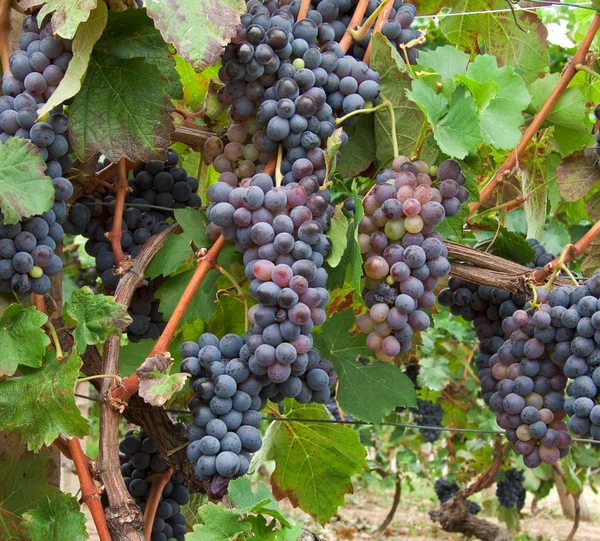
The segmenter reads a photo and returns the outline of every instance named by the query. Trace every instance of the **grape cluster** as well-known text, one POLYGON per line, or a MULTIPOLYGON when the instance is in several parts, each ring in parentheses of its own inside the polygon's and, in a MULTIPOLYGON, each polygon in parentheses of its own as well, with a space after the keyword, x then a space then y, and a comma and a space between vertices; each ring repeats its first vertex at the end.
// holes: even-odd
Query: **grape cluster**
POLYGON ((67 214, 66 202, 73 193, 72 183, 62 176, 72 167, 66 136, 69 121, 60 108, 54 109, 47 121, 38 121, 38 111, 50 97, 62 79, 72 56, 69 41, 53 37, 50 22, 40 30, 33 15, 23 20, 23 32, 19 39, 19 50, 10 55, 9 64, 12 75, 3 78, 0 100, 0 143, 6 143, 10 137, 19 137, 29 140, 38 147, 46 163, 45 173, 52 178, 55 194, 54 206, 39 216, 34 216, 15 224, 6 224, 0 213, 0 291, 24 295, 29 293, 44 294, 50 290, 50 278, 62 271, 62 262, 59 256, 54 254, 56 244, 62 241, 64 234, 62 226, 67 214))
POLYGON ((74 276, 75 282, 78 288, 89 287, 95 294, 99 293, 98 273, 95 267, 90 267, 84 268, 81 263, 81 259, 77 251, 69 251, 69 259, 65 267, 66 268, 72 265, 76 268, 76 272, 74 276))
MULTIPOLYGON (((442 504, 448 501, 459 492, 459 488, 456 482, 451 482, 443 478, 438 478, 434 485, 434 489, 440 503, 442 504)), ((472 515, 477 515, 481 511, 481 507, 475 502, 467 500, 467 503, 469 511, 472 515)))
POLYGON ((329 361, 321 361, 316 350, 312 349, 312 329, 325 321, 325 307, 330 297, 326 287, 327 274, 322 264, 332 245, 325 234, 333 208, 329 203, 329 193, 325 190, 320 191, 317 184, 308 189, 308 184, 293 183, 283 187, 274 187, 272 177, 261 172, 250 179, 245 179, 237 189, 222 180, 210 187, 208 197, 212 201, 207 210, 211 222, 206 233, 213 237, 219 234, 232 241, 243 254, 246 276, 251 281, 250 292, 259 303, 249 309, 248 318, 253 325, 247 348, 252 356, 248 361, 249 370, 257 376, 266 376, 271 383, 264 391, 273 400, 279 395, 307 402, 313 401, 325 403, 330 398, 329 387, 335 380, 329 361), (326 370, 315 368, 322 362, 326 370), (300 378, 305 375, 305 386, 300 378))
MULTIPOLYGON (((168 468, 168 464, 158 452, 152 441, 143 431, 133 430, 128 430, 124 438, 119 445, 122 477, 129 492, 139 506, 142 513, 144 513, 154 479, 154 475, 163 473, 168 468)), ((185 518, 180 512, 180 506, 186 504, 189 500, 189 490, 184 484, 184 476, 179 473, 174 473, 163 489, 162 495, 158 505, 152 529, 151 541, 165 541, 173 539, 183 541, 186 533, 185 518)))
POLYGON ((522 509, 525 503, 526 491, 523 484, 525 478, 521 471, 514 469, 510 469, 505 472, 502 480, 497 483, 496 492, 496 496, 500 504, 504 507, 511 508, 515 507, 519 510, 522 509))
POLYGON ((220 341, 214 334, 206 333, 201 335, 197 342, 184 342, 179 350, 184 359, 180 370, 191 374, 190 385, 195 394, 188 406, 193 416, 193 423, 188 428, 187 435, 190 443, 187 449, 187 457, 196 464, 196 476, 204 481, 213 478, 218 482, 222 478, 229 479, 243 475, 248 471, 252 453, 258 451, 263 444, 257 428, 261 420, 260 410, 264 408, 266 402, 259 395, 263 383, 250 372, 248 365, 250 354, 244 340, 235 334, 227 334, 220 341))
POLYGON ((332 397, 325 405, 327 409, 334 419, 339 422, 346 421, 351 421, 356 420, 354 416, 344 413, 344 418, 343 420, 340 414, 340 408, 336 399, 332 397))
POLYGON ((410 162, 408 158, 400 156, 393 161, 393 168, 379 172, 373 192, 363 199, 364 216, 359 225, 358 243, 364 260, 363 269, 366 276, 363 298, 369 311, 358 318, 357 325, 367 335, 367 348, 373 351, 379 360, 388 361, 411 348, 413 332, 426 330, 431 323, 426 311, 435 304, 434 290, 440 278, 448 274, 450 265, 446 257, 448 253, 441 235, 433 229, 447 216, 454 216, 459 212, 461 204, 467 200, 468 193, 464 186, 465 179, 456 160, 446 160, 437 169, 437 182, 432 179, 429 166, 423 161, 410 162))
MULTIPOLYGON (((197 178, 188 176, 183 168, 177 167, 178 155, 174 150, 168 149, 166 162, 155 161, 140 165, 134 171, 134 177, 129 180, 129 191, 126 197, 122 221, 121 246, 125 255, 135 258, 149 239, 168 227, 174 210, 189 207, 201 207, 201 200, 197 193, 199 185, 197 178)), ((106 293, 114 293, 120 278, 113 273, 115 259, 111 244, 107 236, 113 226, 116 198, 111 194, 96 193, 79 199, 71 208, 64 226, 66 233, 83 236, 88 239, 85 245, 86 252, 95 258, 95 268, 102 281, 106 293)), ((127 330, 130 341, 137 342, 142 339, 157 339, 165 325, 155 294, 163 279, 158 277, 135 291, 128 310, 133 320, 127 330)))
POLYGON ((563 287, 553 290, 548 297, 548 305, 552 307, 550 313, 553 319, 553 326, 562 326, 555 331, 567 334, 570 341, 563 344, 559 351, 558 344, 554 354, 556 361, 564 364, 563 368, 565 376, 571 380, 567 388, 568 397, 564 406, 569 416, 568 427, 571 432, 581 437, 592 437, 600 440, 600 406, 596 405, 600 383, 600 326, 600 308, 598 298, 600 294, 600 274, 597 270, 593 277, 580 286, 574 289, 563 287))
MULTIPOLYGON (((442 406, 427 400, 417 399, 417 411, 414 413, 415 419, 418 423, 424 426, 437 427, 437 426, 442 427, 442 422, 444 414, 442 406)), ((433 443, 440 437, 441 432, 437 430, 433 430, 424 428, 420 428, 419 430, 425 442, 433 443)))

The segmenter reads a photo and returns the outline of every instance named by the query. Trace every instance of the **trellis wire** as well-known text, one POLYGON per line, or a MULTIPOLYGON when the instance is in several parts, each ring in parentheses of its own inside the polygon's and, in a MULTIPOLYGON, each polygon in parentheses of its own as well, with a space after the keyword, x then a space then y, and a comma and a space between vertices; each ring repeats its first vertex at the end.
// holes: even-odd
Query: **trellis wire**
MULTIPOLYGON (((494 430, 459 428, 439 426, 429 426, 412 424, 388 422, 372 423, 364 421, 350 420, 319 419, 299 418, 292 418, 268 416, 262 416, 262 420, 269 421, 312 423, 338 424, 349 425, 376 426, 388 426, 411 429, 422 429, 443 432, 447 432, 503 435, 506 431, 498 430, 494 430)), ((172 409, 164 409, 165 412, 170 413, 190 416, 192 415, 188 410, 172 409)), ((572 438, 572 441, 580 443, 588 443, 600 445, 600 440, 594 440, 578 438, 572 438)), ((91 401, 100 402, 100 399, 85 395, 75 393, 76 397, 83 398, 91 401)), ((147 409, 142 407, 128 406, 129 409, 138 410, 147 409)))

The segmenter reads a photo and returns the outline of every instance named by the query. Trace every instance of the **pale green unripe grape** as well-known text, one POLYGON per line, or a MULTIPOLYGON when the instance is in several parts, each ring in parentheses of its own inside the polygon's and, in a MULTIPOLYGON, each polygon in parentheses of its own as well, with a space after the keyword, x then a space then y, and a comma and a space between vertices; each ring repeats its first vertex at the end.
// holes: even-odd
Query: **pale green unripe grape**
POLYGON ((43 269, 38 266, 33 266, 29 272, 29 275, 33 278, 40 278, 43 274, 43 269))
POLYGON ((260 125, 256 119, 256 118, 252 117, 251 118, 247 120, 244 124, 244 126, 248 135, 252 135, 257 132, 260 128, 260 125))
POLYGON ((429 175, 433 178, 437 177, 437 174, 438 170, 437 166, 430 166, 429 171, 429 175))
POLYGON ((259 155, 259 151, 257 147, 253 144, 249 144, 244 147, 244 158, 251 161, 255 162, 258 159, 259 155))
POLYGON ((360 233, 358 236, 358 241, 360 248, 361 254, 366 254, 370 249, 370 236, 366 234, 360 233))
POLYGON ((541 409, 543 406, 543 400, 542 396, 536 393, 531 393, 525 397, 525 402, 526 406, 532 406, 538 408, 536 409, 541 409))
POLYGON ((423 219, 418 215, 413 217, 408 217, 404 220, 404 224, 405 228, 409 233, 413 233, 415 234, 420 232, 423 228, 423 219))
MULTIPOLYGON (((389 239, 394 241, 402 238, 406 232, 405 219, 392 220, 386 223, 384 230, 386 235, 389 239)), ((421 223, 421 229, 422 227, 422 221, 421 223)))
POLYGON ((293 67, 297 70, 303 69, 305 67, 305 63, 303 59, 301 58, 296 58, 293 62, 293 67))
POLYGON ((532 439, 532 437, 529 430, 529 426, 525 424, 524 424, 520 426, 516 429, 516 431, 517 437, 522 441, 528 441, 532 439))

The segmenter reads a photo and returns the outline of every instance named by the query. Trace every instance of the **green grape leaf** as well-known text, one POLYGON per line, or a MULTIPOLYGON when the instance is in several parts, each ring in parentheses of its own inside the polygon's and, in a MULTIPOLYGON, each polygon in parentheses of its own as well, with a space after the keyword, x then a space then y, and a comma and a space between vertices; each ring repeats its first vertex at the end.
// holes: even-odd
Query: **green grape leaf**
POLYGON ((240 520, 239 514, 234 510, 225 508, 222 503, 216 504, 210 502, 200 508, 199 513, 202 523, 193 526, 193 531, 185 535, 186 541, 221 541, 238 539, 242 535, 251 531, 251 524, 246 521, 240 520))
POLYGON ((488 55, 476 56, 474 62, 469 65, 466 76, 469 80, 481 85, 476 91, 472 85, 467 84, 477 103, 480 113, 480 125, 484 142, 500 149, 511 149, 518 144, 521 137, 520 127, 523 123, 523 117, 522 112, 532 99, 523 80, 510 66, 498 67, 496 58, 488 55), (492 95, 486 91, 486 87, 495 89, 492 95))
POLYGON ((9 431, 20 431, 30 450, 37 451, 44 445, 49 445, 60 435, 67 437, 83 437, 89 433, 88 421, 82 417, 74 399, 74 387, 82 362, 80 358, 74 351, 67 360, 60 361, 56 357, 56 351, 50 348, 46 353, 42 368, 35 369, 29 368, 20 369, 21 375, 5 380, 0 387, 0 426, 9 431))
POLYGON ((32 541, 63 541, 67 539, 71 541, 84 541, 88 538, 86 530, 86 518, 80 510, 80 506, 76 498, 69 494, 59 493, 53 493, 41 501, 37 509, 32 509, 23 514, 24 523, 32 541))
POLYGON ((45 175, 46 165, 41 153, 36 145, 19 137, 10 137, 6 143, 0 144, 0 209, 5 224, 14 224, 25 218, 35 215, 40 215, 52 207, 54 200, 54 188, 51 178, 45 175))
POLYGON ((332 244, 332 248, 330 253, 327 258, 327 261, 330 267, 335 267, 340 263, 348 245, 348 221, 342 209, 343 205, 339 204, 336 208, 331 220, 331 225, 328 234, 332 244))
POLYGON ((49 496, 61 493, 56 488, 51 486, 47 481, 50 471, 50 466, 48 462, 48 450, 43 450, 35 454, 26 451, 15 459, 0 461, 0 510, 0 538, 4 541, 23 541, 23 536, 21 514, 30 509, 34 509, 49 496))
POLYGON ((562 197, 565 201, 572 202, 578 201, 595 188, 600 180, 600 169, 586 155, 582 150, 565 157, 557 169, 557 181, 559 190, 562 197))
POLYGON ((517 507, 507 508, 501 505, 500 504, 498 511, 498 517, 501 522, 505 523, 510 530, 514 530, 517 529, 519 521, 519 511, 515 508, 517 507))
POLYGON ((11 304, 4 311, 0 317, 0 349, 2 353, 2 361, 0 361, 0 376, 12 376, 17 369, 17 365, 40 368, 45 352, 45 347, 50 344, 50 340, 42 328, 48 320, 48 316, 32 307, 23 308, 21 304, 11 304))
POLYGON ((340 152, 341 158, 337 166, 338 173, 345 178, 349 178, 357 176, 365 170, 376 158, 376 144, 375 139, 374 114, 361 114, 356 124, 349 127, 343 127, 348 136, 348 143, 340 148, 340 152))
POLYGON ((113 55, 94 51, 81 89, 75 97, 70 109, 70 140, 78 158, 83 161, 100 152, 113 162, 125 157, 132 161, 150 161, 156 159, 164 159, 164 154, 170 143, 170 135, 173 129, 171 114, 174 108, 166 91, 168 82, 157 67, 140 58, 124 60, 113 55))
MULTIPOLYGON (((216 283, 219 273, 215 270, 211 270, 206 276, 192 300, 190 305, 181 323, 190 323, 199 318, 205 321, 209 321, 215 309, 216 295, 216 283)), ((160 300, 162 312, 166 321, 170 318, 178 301, 194 273, 194 268, 168 278, 159 288, 156 293, 156 297, 160 300)), ((238 259, 238 255, 232 245, 227 244, 218 256, 219 265, 225 268, 238 259)))
POLYGON ((420 357, 419 362, 419 366, 423 369, 419 371, 418 380, 419 386, 435 391, 441 391, 449 383, 451 376, 451 371, 449 367, 449 360, 445 357, 439 355, 439 353, 435 353, 435 356, 420 357))
POLYGON ((450 100, 447 114, 438 122, 432 125, 435 140, 442 151, 449 156, 461 159, 465 157, 482 142, 480 124, 473 97, 469 96, 461 89, 457 87, 450 100))
POLYGON ((107 23, 108 11, 105 2, 98 2, 98 4, 91 12, 88 19, 80 25, 72 44, 72 57, 64 76, 57 88, 50 98, 38 111, 39 118, 48 113, 54 108, 76 95, 81 88, 83 79, 86 73, 94 46, 102 34, 107 23))
POLYGON ((498 93, 499 89, 498 83, 492 79, 482 82, 473 79, 466 75, 458 75, 456 79, 466 87, 474 98, 477 109, 481 111, 487 108, 491 101, 495 98, 498 93))
POLYGON ((261 483, 258 484, 256 492, 252 492, 252 486, 248 477, 241 477, 229 483, 228 490, 228 495, 231 499, 238 507, 236 511, 240 514, 247 514, 249 513, 267 515, 276 519, 282 526, 291 527, 290 522, 282 513, 277 502, 267 487, 261 483))
POLYGON ((339 384, 337 398, 342 409, 362 420, 379 423, 382 418, 398 406, 411 407, 416 405, 416 398, 413 385, 407 376, 397 367, 390 363, 375 362, 366 366, 357 363, 357 357, 366 353, 366 336, 361 333, 354 335, 350 334, 356 318, 352 310, 345 310, 330 317, 322 327, 321 332, 314 334, 314 344, 324 359, 330 359, 339 378, 339 384))
POLYGON ((215 306, 214 312, 208 324, 210 331, 217 336, 223 336, 230 333, 241 335, 246 331, 245 327, 246 321, 246 312, 243 301, 237 293, 233 290, 232 294, 222 293, 219 296, 219 300, 215 306))
POLYGON ((446 97, 442 94, 438 94, 428 85, 422 80, 413 80, 411 90, 407 90, 406 94, 409 99, 417 104, 417 105, 427 117, 428 121, 432 126, 438 123, 448 112, 449 103, 446 97))
POLYGON ((177 2, 167 2, 156 0, 146 0, 145 4, 149 14, 154 20, 156 26, 160 31, 165 41, 173 44, 178 54, 191 64, 196 71, 201 71, 208 66, 217 63, 225 45, 235 36, 240 22, 240 17, 246 10, 244 2, 240 0, 218 0, 210 2, 206 0, 181 0, 177 2))
POLYGON ((195 112, 203 109, 205 99, 207 94, 209 81, 218 76, 219 65, 208 67, 199 73, 195 72, 192 66, 179 56, 174 55, 176 67, 183 89, 183 96, 181 104, 186 108, 195 112))
POLYGON ((195 209, 188 208, 184 209, 178 209, 174 212, 176 220, 183 229, 183 233, 176 235, 170 235, 166 242, 161 248, 158 253, 153 259, 146 272, 146 274, 149 278, 153 279, 161 275, 168 276, 174 273, 186 260, 191 259, 193 254, 190 242, 193 242, 199 248, 208 248, 211 243, 205 235, 205 229, 208 224, 208 220, 204 212, 200 209, 195 209))
POLYGON ((101 294, 96 294, 87 286, 73 292, 70 300, 65 307, 66 312, 77 324, 73 333, 78 353, 83 353, 88 345, 93 345, 105 342, 109 335, 119 335, 132 321, 127 310, 127 306, 117 303, 114 297, 101 294))
POLYGON ((171 364, 172 358, 161 354, 157 354, 152 357, 145 359, 141 366, 135 371, 139 379, 139 395, 148 403, 154 406, 163 406, 171 398, 173 394, 181 390, 190 374, 186 373, 180 373, 170 374, 171 364))
POLYGON ((418 63, 421 68, 432 71, 440 76, 441 80, 444 81, 448 79, 453 80, 457 75, 466 73, 469 60, 469 55, 457 48, 450 45, 446 45, 430 50, 419 51, 418 63))
POLYGON ((510 231, 504 227, 500 226, 494 242, 490 250, 491 253, 500 257, 525 265, 529 263, 535 259, 535 250, 529 245, 524 237, 518 233, 510 231))
MULTIPOLYGON (((411 148, 415 145, 424 123, 424 116, 420 109, 407 98, 405 91, 410 88, 411 78, 407 75, 405 65, 395 47, 382 34, 376 33, 372 39, 372 53, 371 64, 372 68, 381 74, 379 82, 381 90, 381 95, 391 103, 394 113, 397 143, 400 153, 405 152, 409 154, 411 148)), ((392 117, 388 108, 384 108, 375 112, 375 142, 377 159, 380 167, 389 167, 394 157, 393 152, 392 117)))
POLYGON ((546 71, 549 62, 548 53, 547 31, 539 17, 534 13, 526 11, 511 12, 497 9, 506 7, 502 0, 454 0, 450 3, 454 16, 442 18, 440 28, 451 44, 456 45, 472 55, 476 55, 484 52, 497 58, 499 64, 511 66, 521 71, 529 83, 546 71))
POLYGON ((156 340, 144 339, 137 342, 130 342, 126 345, 121 347, 119 353, 119 375, 126 377, 131 376, 139 367, 142 361, 148 357, 156 342, 156 340))
POLYGON ((42 7, 37 13, 36 19, 40 27, 48 15, 52 14, 51 21, 53 31, 61 37, 72 40, 81 24, 88 20, 91 12, 97 6, 98 0, 22 0, 20 3, 21 8, 25 10, 36 8, 41 5, 42 7))
POLYGON ((167 89, 168 94, 175 99, 183 99, 183 89, 172 53, 144 8, 130 9, 121 12, 110 10, 108 16, 108 22, 105 30, 101 38, 96 45, 95 50, 112 55, 117 58, 124 60, 136 58, 142 58, 148 63, 156 66, 169 82, 167 89))
POLYGON ((271 460, 275 460, 275 468, 270 478, 273 495, 279 500, 288 497, 292 505, 301 509, 315 518, 320 524, 324 524, 336 513, 339 506, 344 504, 344 495, 352 491, 351 476, 367 469, 366 452, 361 444, 357 431, 339 424, 300 422, 292 422, 296 418, 322 420, 331 419, 330 414, 320 404, 301 405, 288 400, 284 417, 290 421, 274 421, 268 427, 263 440, 263 447, 254 457, 253 464, 271 460))

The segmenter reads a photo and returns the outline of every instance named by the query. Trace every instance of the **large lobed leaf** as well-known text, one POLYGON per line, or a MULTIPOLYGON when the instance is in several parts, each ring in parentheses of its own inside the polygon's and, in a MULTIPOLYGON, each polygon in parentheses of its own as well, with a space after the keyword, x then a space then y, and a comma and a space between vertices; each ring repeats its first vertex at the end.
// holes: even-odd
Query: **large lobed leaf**
POLYGON ((0 361, 0 376, 12 376, 19 365, 37 368, 41 366, 46 346, 51 342, 42 328, 48 320, 47 316, 33 307, 24 308, 19 304, 10 304, 0 318, 0 351, 2 351, 2 361, 0 361))
POLYGON ((51 208, 54 201, 54 191, 52 180, 44 173, 46 165, 40 151, 34 144, 19 137, 10 137, 6 143, 0 143, 0 210, 5 224, 13 224, 33 215, 39 215, 51 208))
POLYGON ((30 450, 37 451, 44 445, 49 445, 60 435, 67 437, 82 437, 88 434, 88 421, 82 417, 74 399, 74 387, 82 362, 79 356, 73 352, 70 358, 62 361, 58 360, 54 349, 48 349, 42 367, 37 369, 27 368, 21 369, 21 375, 5 380, 0 387, 0 426, 9 431, 20 431, 30 450))
POLYGON ((414 387, 408 377, 397 367, 390 363, 376 362, 365 366, 357 362, 357 357, 365 353, 366 336, 360 333, 352 336, 349 332, 354 325, 355 317, 352 310, 345 310, 330 317, 322 327, 321 332, 314 335, 314 344, 324 358, 332 362, 339 379, 339 384, 337 398, 343 410, 363 420, 378 423, 387 414, 394 410, 397 406, 412 407, 416 405, 416 397, 414 387))
POLYGON ((344 504, 344 495, 352 491, 351 476, 361 472, 367 468, 365 449, 361 444, 357 433, 352 429, 339 424, 302 422, 294 422, 293 419, 303 419, 326 420, 331 418, 324 406, 316 404, 301 405, 289 400, 284 418, 291 421, 273 421, 267 429, 263 442, 263 447, 255 456, 253 463, 269 460, 275 460, 275 468, 270 478, 273 494, 279 501, 287 496, 294 507, 298 507, 315 518, 319 523, 324 524, 336 513, 339 506, 344 504))
POLYGON ((88 345, 93 345, 105 342, 108 336, 119 334, 130 324, 132 320, 127 311, 127 307, 116 302, 114 297, 101 294, 96 294, 87 286, 73 292, 70 300, 65 307, 66 312, 77 324, 73 333, 78 353, 83 353, 88 345))
POLYGON ((245 3, 241 0, 146 0, 145 4, 149 14, 154 20, 156 26, 160 31, 165 41, 173 44, 178 54, 186 60, 198 71, 217 62, 225 45, 236 35, 237 28, 240 23, 240 17, 246 10, 245 3))

